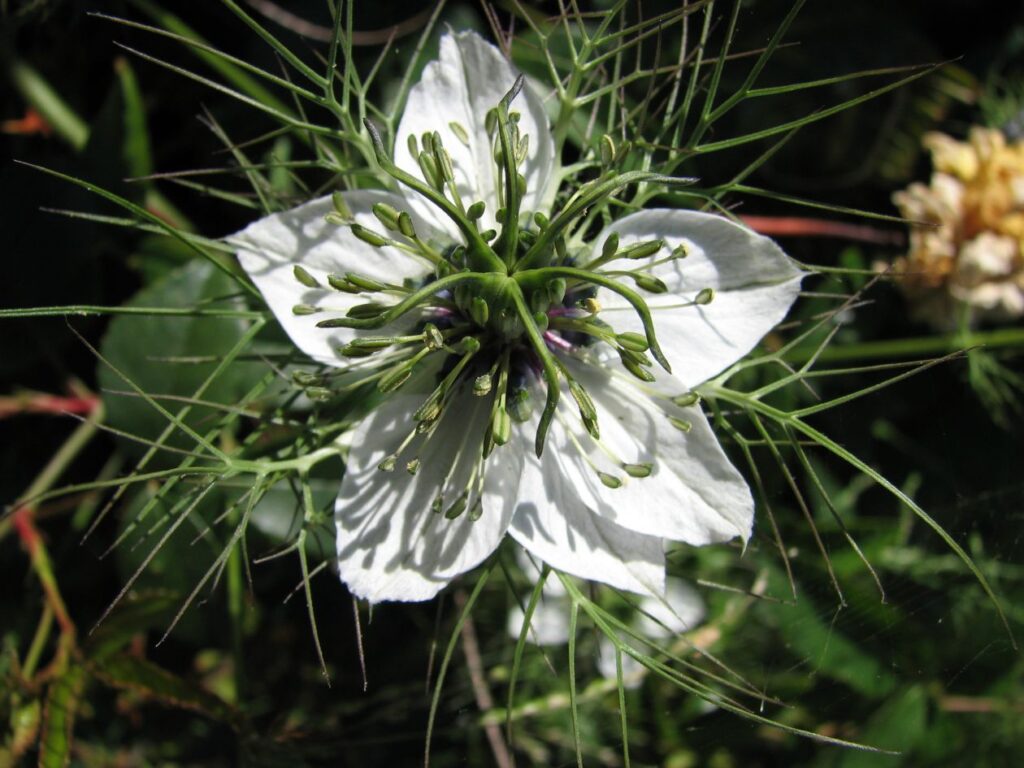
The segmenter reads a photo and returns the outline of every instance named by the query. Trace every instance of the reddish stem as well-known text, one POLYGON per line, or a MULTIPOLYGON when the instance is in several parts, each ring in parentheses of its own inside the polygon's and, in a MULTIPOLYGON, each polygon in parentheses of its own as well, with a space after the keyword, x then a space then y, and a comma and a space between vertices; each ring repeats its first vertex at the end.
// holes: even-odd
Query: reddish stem
POLYGON ((752 229, 761 234, 775 236, 816 237, 830 237, 876 244, 891 245, 902 245, 904 241, 903 234, 899 231, 880 229, 866 225, 859 225, 842 222, 800 217, 783 217, 748 215, 740 215, 740 220, 752 229))

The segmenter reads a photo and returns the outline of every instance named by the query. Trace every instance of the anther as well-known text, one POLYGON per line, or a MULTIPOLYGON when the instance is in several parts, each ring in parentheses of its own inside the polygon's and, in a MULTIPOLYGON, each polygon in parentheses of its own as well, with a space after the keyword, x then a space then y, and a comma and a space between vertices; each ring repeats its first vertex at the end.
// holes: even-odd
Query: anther
POLYGON ((694 299, 694 303, 701 306, 710 304, 713 300, 715 296, 715 292, 713 288, 708 287, 701 290, 694 299))
POLYGON ((614 163, 616 156, 616 148, 612 137, 607 134, 603 134, 600 140, 600 151, 601 163, 605 166, 609 166, 614 163))
POLYGON ((297 304, 292 307, 293 314, 297 316, 305 316, 317 313, 321 311, 318 307, 306 304, 297 304))
POLYGON ((379 471, 389 472, 393 471, 396 465, 397 457, 393 455, 388 456, 379 463, 377 467, 379 471))
POLYGON ((696 392, 689 392, 672 398, 671 402, 680 407, 690 407, 695 405, 700 402, 701 396, 696 392))
POLYGON ((616 489, 621 487, 623 483, 621 479, 605 472, 598 471, 598 476, 603 485, 611 489, 616 489))
POLYGON ((374 247, 382 247, 388 243, 387 239, 376 233, 358 224, 352 223, 351 228, 352 234, 360 240, 374 247))
POLYGON ((616 335, 616 339, 622 347, 632 352, 642 353, 648 350, 649 344, 645 336, 641 334, 633 332, 624 332, 616 335))
POLYGON ((319 288, 321 286, 318 280, 300 265, 296 264, 293 268, 293 274, 295 279, 304 286, 310 288, 319 288))
POLYGON ((399 229, 398 222, 399 213, 395 208, 385 203, 379 202, 372 205, 372 212, 385 228, 392 231, 396 231, 399 229))
POLYGON ((684 433, 689 433, 693 426, 691 422, 674 417, 669 417, 669 421, 672 425, 674 427, 684 433))
POLYGON ((470 147, 470 141, 468 133, 462 125, 456 121, 449 121, 449 127, 452 132, 461 143, 467 147, 470 147))
POLYGON ((650 463, 639 463, 637 464, 625 463, 620 466, 630 477, 637 478, 646 478, 653 472, 653 465, 650 463))

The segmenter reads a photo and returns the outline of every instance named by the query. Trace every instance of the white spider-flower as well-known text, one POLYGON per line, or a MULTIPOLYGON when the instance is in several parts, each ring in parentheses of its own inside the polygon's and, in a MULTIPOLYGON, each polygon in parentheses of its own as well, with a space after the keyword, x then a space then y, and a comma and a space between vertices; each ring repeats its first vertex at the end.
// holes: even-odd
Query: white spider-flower
POLYGON ((663 593, 665 539, 697 546, 750 536, 754 507, 747 484, 725 455, 691 391, 741 358, 784 316, 797 295, 802 274, 773 242, 719 216, 683 210, 645 210, 621 217, 588 243, 579 225, 587 208, 647 174, 607 174, 587 184, 552 211, 561 170, 542 103, 496 48, 471 32, 443 36, 440 55, 409 94, 391 158, 374 132, 377 160, 401 191, 350 190, 263 218, 231 238, 241 263, 294 343, 312 359, 375 382, 386 398, 356 428, 336 506, 338 569, 352 593, 371 602, 428 600, 456 576, 480 564, 508 534, 538 559, 561 571, 639 593, 663 593))

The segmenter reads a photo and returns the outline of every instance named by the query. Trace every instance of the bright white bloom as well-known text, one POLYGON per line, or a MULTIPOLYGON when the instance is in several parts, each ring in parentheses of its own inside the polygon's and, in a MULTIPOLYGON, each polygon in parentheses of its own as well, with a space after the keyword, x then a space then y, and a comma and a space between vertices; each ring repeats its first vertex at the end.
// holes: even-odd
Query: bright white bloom
POLYGON ((470 32, 443 37, 440 60, 429 64, 410 96, 396 136, 394 161, 378 141, 378 160, 402 191, 342 191, 339 203, 325 198, 261 219, 233 238, 240 261, 297 347, 314 359, 374 382, 388 396, 356 429, 336 509, 339 572, 353 594, 371 601, 430 599, 453 578, 482 562, 508 533, 535 557, 558 570, 643 594, 664 592, 664 539, 702 545, 750 536, 754 506, 745 480, 729 462, 690 391, 746 354, 785 315, 798 292, 802 274, 773 242, 718 216, 680 210, 646 210, 621 217, 589 244, 575 228, 583 212, 632 180, 595 179, 562 204, 554 205, 559 166, 543 106, 497 49, 470 32))

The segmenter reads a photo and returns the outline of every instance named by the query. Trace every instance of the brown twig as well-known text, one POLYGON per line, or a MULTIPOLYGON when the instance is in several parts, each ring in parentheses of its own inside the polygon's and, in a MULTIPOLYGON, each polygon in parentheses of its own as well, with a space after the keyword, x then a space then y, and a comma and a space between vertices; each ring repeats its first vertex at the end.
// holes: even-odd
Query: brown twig
MULTIPOLYGON (((281 26, 303 37, 320 42, 331 42, 334 37, 334 29, 311 22, 298 16, 269 0, 246 0, 247 4, 267 18, 281 26)), ((393 26, 372 30, 353 30, 351 44, 358 46, 372 46, 384 44, 393 38, 401 37, 417 30, 428 20, 433 12, 433 6, 393 26)))
MULTIPOLYGON (((465 657, 476 702, 479 709, 485 713, 494 708, 494 701, 487 685, 474 623, 471 616, 467 616, 461 628, 462 649, 465 657)), ((483 726, 492 752, 499 768, 513 768, 514 762, 502 735, 500 726, 495 723, 488 723, 483 726)), ((454 595, 459 611, 464 610, 467 598, 465 590, 457 590, 454 595)))

